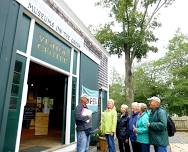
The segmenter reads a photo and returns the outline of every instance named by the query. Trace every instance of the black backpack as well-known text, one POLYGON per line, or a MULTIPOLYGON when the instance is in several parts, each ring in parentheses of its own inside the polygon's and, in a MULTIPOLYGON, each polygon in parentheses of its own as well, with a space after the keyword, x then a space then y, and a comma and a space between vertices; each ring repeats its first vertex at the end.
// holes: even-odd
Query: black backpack
POLYGON ((168 136, 170 137, 174 136, 174 135, 176 131, 175 123, 173 121, 169 115, 167 118, 167 126, 168 136))

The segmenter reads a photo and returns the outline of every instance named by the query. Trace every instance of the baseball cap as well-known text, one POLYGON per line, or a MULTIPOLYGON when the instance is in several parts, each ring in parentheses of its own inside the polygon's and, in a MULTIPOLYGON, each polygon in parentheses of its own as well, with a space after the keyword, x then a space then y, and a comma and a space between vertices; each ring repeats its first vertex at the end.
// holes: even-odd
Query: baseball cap
POLYGON ((161 101, 159 97, 153 96, 153 97, 146 99, 150 101, 153 100, 158 101, 156 102, 161 103, 161 101))

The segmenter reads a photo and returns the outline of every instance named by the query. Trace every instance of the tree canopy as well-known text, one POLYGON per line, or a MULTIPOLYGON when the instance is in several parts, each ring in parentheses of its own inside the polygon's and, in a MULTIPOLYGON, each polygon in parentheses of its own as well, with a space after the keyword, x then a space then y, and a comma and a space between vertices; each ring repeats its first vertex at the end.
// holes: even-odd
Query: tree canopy
POLYGON ((157 40, 157 39, 153 32, 155 28, 160 27, 161 23, 157 22, 157 14, 161 8, 169 5, 175 0, 99 0, 96 4, 110 9, 109 14, 113 21, 102 26, 97 29, 96 38, 102 43, 104 47, 108 49, 111 54, 117 54, 118 56, 125 55, 125 85, 126 89, 125 92, 126 96, 126 100, 130 103, 134 101, 133 80, 132 67, 133 61, 136 57, 139 61, 143 57, 150 51, 157 52, 157 48, 154 44, 157 40), (118 30, 116 30, 118 25, 118 30))
POLYGON ((178 30, 173 38, 169 42, 166 55, 158 60, 154 62, 155 61, 149 62, 151 63, 144 64, 136 69, 134 73, 134 78, 135 98, 139 101, 145 101, 148 96, 153 96, 153 95, 161 97, 163 106, 167 107, 170 113, 175 113, 181 115, 187 115, 188 113, 188 57, 188 40, 187 36, 183 34, 178 30))

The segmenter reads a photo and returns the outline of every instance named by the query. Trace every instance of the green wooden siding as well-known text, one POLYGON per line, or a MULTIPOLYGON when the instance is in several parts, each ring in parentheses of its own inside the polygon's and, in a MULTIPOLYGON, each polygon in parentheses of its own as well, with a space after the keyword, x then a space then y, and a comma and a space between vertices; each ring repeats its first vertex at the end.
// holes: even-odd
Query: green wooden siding
POLYGON ((22 95, 23 85, 25 70, 26 58, 22 56, 17 55, 14 69, 14 73, 12 83, 11 95, 10 100, 8 117, 6 131, 5 139, 4 148, 3 152, 14 152, 15 150, 15 146, 16 142, 18 125, 21 102, 21 99, 22 95))
POLYGON ((77 56, 78 52, 75 50, 74 49, 73 62, 73 74, 75 74, 76 76, 77 70, 77 56))
MULTIPOLYGON (((82 53, 81 52, 80 59, 80 94, 81 92, 81 87, 82 85, 92 90, 98 90, 98 64, 97 64, 92 60, 84 54, 82 53)), ((92 117, 93 119, 93 121, 92 125, 93 129, 96 129, 98 126, 98 113, 96 112, 97 113, 93 113, 92 117)))
POLYGON ((107 104, 107 91, 103 90, 102 93, 102 110, 103 112, 106 108, 107 104))
POLYGON ((98 90, 98 65, 88 57, 85 54, 81 53, 80 58, 80 92, 81 90, 81 85, 83 85, 88 88, 94 90, 98 90))
POLYGON ((30 23, 31 19, 27 16, 23 14, 22 15, 19 19, 18 22, 22 24, 23 25, 18 26, 18 29, 17 29, 20 34, 20 37, 16 38, 18 39, 17 42, 18 40, 17 45, 17 49, 23 52, 26 52, 27 47, 28 37, 30 27, 30 23))
POLYGON ((17 35, 16 31, 17 25, 18 14, 20 14, 19 10, 20 6, 15 0, 1 0, 0 11, 0 62, 0 109, 1 113, 0 118, 0 151, 5 152, 3 149, 5 140, 5 134, 7 121, 9 105, 11 90, 11 84, 13 77, 13 73, 15 61, 16 52, 15 45, 15 34, 17 35))
POLYGON ((65 138, 66 132, 65 134, 66 128, 66 114, 67 100, 67 89, 68 81, 68 77, 65 77, 64 81, 65 79, 64 84, 64 100, 63 115, 62 130, 61 143, 64 144, 65 144, 65 138))

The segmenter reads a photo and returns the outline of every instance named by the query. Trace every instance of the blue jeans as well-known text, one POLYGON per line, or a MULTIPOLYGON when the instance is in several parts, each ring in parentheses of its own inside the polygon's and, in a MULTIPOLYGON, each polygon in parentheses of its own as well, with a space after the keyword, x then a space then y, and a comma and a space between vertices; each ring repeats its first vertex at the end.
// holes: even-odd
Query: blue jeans
POLYGON ((140 147, 139 145, 140 149, 140 152, 150 152, 150 144, 139 143, 140 147))
POLYGON ((140 150, 139 143, 135 141, 131 141, 132 149, 133 152, 139 152, 140 150))
POLYGON ((77 152, 89 152, 89 147, 90 139, 90 135, 87 136, 85 132, 86 131, 77 131, 77 152))
POLYGON ((155 152, 167 152, 167 147, 165 146, 154 146, 155 152))
POLYGON ((107 134, 105 135, 108 146, 108 148, 109 152, 116 152, 114 139, 114 135, 107 134))

